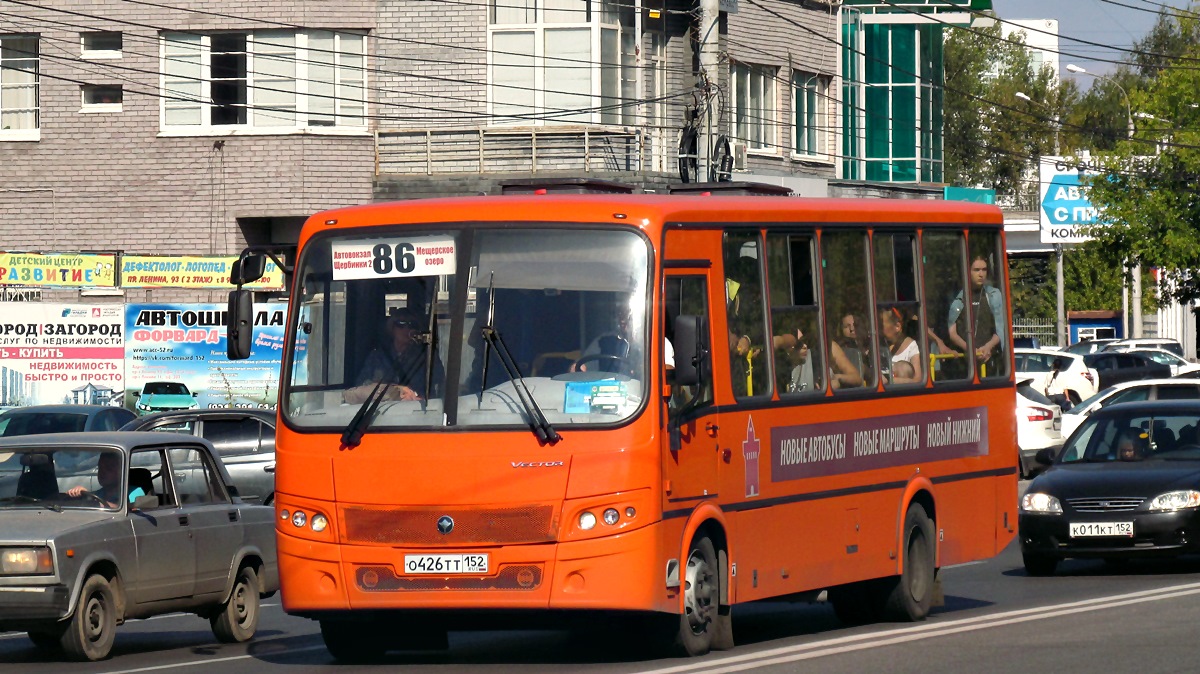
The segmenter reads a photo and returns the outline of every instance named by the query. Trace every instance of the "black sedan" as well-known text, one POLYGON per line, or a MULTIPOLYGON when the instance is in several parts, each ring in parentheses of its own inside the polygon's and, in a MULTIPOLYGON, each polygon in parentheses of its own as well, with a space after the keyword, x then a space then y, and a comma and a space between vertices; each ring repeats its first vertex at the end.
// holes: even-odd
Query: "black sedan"
MULTIPOLYGON (((1099 558, 1116 559, 1200 552, 1200 446, 1196 429, 1200 422, 1200 401, 1148 401, 1113 405, 1094 412, 1069 438, 1051 467, 1031 482, 1020 503, 1019 536, 1025 568, 1030 575, 1052 575, 1059 560, 1070 558, 1099 558)), ((1044 451, 1038 454, 1039 462, 1050 463, 1050 452, 1044 451)))

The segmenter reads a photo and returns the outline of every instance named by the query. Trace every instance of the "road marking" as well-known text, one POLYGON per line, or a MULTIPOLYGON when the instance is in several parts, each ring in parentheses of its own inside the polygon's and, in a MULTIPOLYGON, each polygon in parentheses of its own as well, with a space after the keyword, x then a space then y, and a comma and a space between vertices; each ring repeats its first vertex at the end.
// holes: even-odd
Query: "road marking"
MULTIPOLYGON (((319 650, 325 650, 325 646, 323 645, 293 649, 287 649, 266 653, 245 654, 241 655, 207 659, 188 662, 183 662, 132 669, 114 670, 103 674, 130 674, 179 668, 193 666, 208 665, 216 663, 255 658, 268 655, 273 656, 298 653, 319 650)), ((256 645, 272 643, 272 639, 252 642, 256 645)))
POLYGON ((986 563, 987 560, 977 560, 973 561, 940 567, 941 570, 966 567, 967 566, 977 565, 986 563))
POLYGON ((980 616, 936 624, 929 624, 837 638, 818 642, 778 648, 750 654, 720 658, 692 664, 643 671, 639 674, 720 674, 849 652, 1006 625, 1105 609, 1134 604, 1200 594, 1200 582, 1078 601, 1059 605, 1050 605, 980 616))

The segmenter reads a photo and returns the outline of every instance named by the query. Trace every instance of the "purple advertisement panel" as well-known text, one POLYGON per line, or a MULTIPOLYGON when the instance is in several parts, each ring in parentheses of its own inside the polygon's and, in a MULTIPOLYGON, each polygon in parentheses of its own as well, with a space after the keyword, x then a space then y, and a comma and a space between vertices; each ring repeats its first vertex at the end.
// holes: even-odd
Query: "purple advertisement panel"
POLYGON ((770 433, 772 481, 781 481, 833 475, 909 464, 988 455, 987 409, 983 406, 953 410, 899 415, 866 419, 773 428, 770 433))

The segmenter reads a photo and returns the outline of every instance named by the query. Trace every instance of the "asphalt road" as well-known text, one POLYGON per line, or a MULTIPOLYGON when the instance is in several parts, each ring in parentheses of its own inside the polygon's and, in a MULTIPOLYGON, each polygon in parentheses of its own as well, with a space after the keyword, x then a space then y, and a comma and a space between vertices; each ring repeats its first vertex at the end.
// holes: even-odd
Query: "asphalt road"
MULTIPOLYGON (((550 631, 452 633, 449 651, 390 653, 384 664, 410 672, 516 674, 569 671, 614 674, 713 674, 728 672, 928 672, 1168 672, 1191 671, 1200 659, 1200 640, 1195 637, 1200 612, 1200 559, 1111 565, 1089 561, 1067 561, 1053 578, 1026 577, 1015 542, 996 559, 942 570, 946 601, 925 623, 842 627, 827 604, 763 603, 735 609, 736 649, 695 659, 645 660, 622 649, 620 642, 550 631)), ((222 674, 284 672, 291 674, 366 671, 380 668, 336 665, 322 645, 316 623, 284 615, 276 596, 265 604, 257 638, 245 645, 218 645, 206 621, 190 615, 172 615, 128 623, 119 629, 111 660, 88 664, 56 662, 34 649, 23 634, 0 633, 0 673, 218 672, 222 674)))

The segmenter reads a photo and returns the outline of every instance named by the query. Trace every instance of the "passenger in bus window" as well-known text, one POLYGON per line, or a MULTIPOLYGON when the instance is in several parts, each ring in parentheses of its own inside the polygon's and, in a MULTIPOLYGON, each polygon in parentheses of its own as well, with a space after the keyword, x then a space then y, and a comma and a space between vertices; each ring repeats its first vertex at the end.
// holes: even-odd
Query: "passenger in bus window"
POLYGON ((950 306, 948 319, 950 341, 965 353, 969 348, 967 341, 968 335, 975 346, 976 365, 981 368, 981 376, 999 373, 999 353, 1002 349, 1000 331, 1003 327, 1005 313, 1002 294, 999 289, 987 283, 989 272, 989 265, 986 254, 975 254, 972 259, 970 270, 970 284, 969 300, 973 309, 969 312, 964 311, 966 300, 961 290, 950 306))
POLYGON ((858 318, 852 313, 847 313, 842 316, 838 328, 838 332, 834 340, 857 370, 861 372, 865 358, 864 349, 860 343, 857 331, 858 318))
POLYGON ((924 370, 919 345, 914 339, 906 334, 904 328, 904 314, 897 306, 880 310, 881 332, 890 357, 889 361, 892 366, 892 384, 924 382, 924 370), (909 363, 912 367, 912 373, 905 376, 895 368, 895 364, 902 361, 909 363))
MULTIPOLYGON (((419 339, 423 334, 424 321, 418 313, 408 308, 401 308, 392 311, 385 321, 385 333, 381 346, 370 352, 356 380, 358 385, 345 391, 343 397, 347 403, 356 404, 364 402, 379 383, 390 384, 384 398, 390 400, 419 400, 424 397, 426 388, 427 344, 419 339)), ((433 360, 433 377, 431 395, 438 393, 444 377, 443 365, 436 356, 433 360)))

